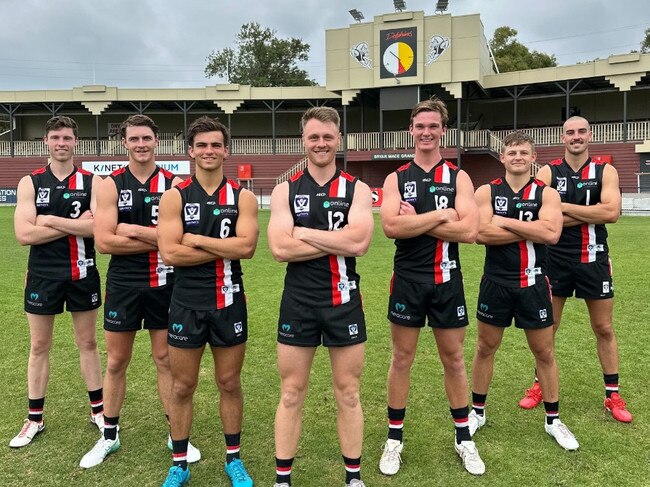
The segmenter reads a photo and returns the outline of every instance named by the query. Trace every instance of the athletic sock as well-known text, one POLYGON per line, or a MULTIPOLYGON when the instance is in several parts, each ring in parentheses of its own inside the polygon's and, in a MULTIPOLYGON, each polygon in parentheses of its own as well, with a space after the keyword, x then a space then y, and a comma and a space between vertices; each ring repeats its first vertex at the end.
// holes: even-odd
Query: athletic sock
POLYGON ((28 398, 28 419, 35 422, 39 423, 43 423, 43 413, 45 397, 34 399, 28 398))
POLYGON ((539 383, 539 381, 537 373, 537 368, 535 368, 534 371, 534 383, 539 383))
POLYGON ((173 462, 173 467, 179 467, 184 470, 186 470, 188 466, 187 459, 187 453, 189 441, 189 437, 181 440, 172 440, 173 462))
POLYGON ((348 484, 354 479, 361 480, 360 467, 361 461, 361 457, 352 459, 347 457, 343 456, 343 460, 345 465, 346 477, 345 483, 348 484))
POLYGON ((103 388, 99 388, 99 389, 88 392, 92 413, 94 415, 102 413, 104 409, 103 404, 103 388))
POLYGON ((473 409, 477 415, 483 416, 484 412, 487 394, 479 394, 472 391, 472 405, 473 409))
POLYGON ((555 419, 559 419, 559 401, 551 402, 543 401, 546 414, 546 424, 551 425, 555 419))
POLYGON ((117 437, 118 428, 119 420, 119 416, 112 417, 104 416, 104 438, 107 440, 115 440, 117 437))
POLYGON ((449 408, 454 421, 456 437, 456 443, 459 444, 463 441, 471 441, 471 436, 469 430, 469 424, 468 419, 469 409, 468 405, 457 409, 449 408))
POLYGON ((228 464, 234 460, 240 458, 240 438, 241 432, 234 434, 225 434, 226 450, 226 464, 228 464))
POLYGON ((402 443, 403 439, 403 426, 405 415, 406 408, 399 409, 395 409, 388 406, 388 439, 396 440, 402 443))
POLYGON ((276 463, 276 483, 280 484, 285 483, 291 486, 291 479, 292 465, 295 458, 285 459, 280 459, 276 457, 275 459, 276 463))
POLYGON ((618 373, 614 374, 603 374, 605 384, 605 388, 606 398, 610 398, 613 393, 618 393, 619 389, 619 377, 618 373))

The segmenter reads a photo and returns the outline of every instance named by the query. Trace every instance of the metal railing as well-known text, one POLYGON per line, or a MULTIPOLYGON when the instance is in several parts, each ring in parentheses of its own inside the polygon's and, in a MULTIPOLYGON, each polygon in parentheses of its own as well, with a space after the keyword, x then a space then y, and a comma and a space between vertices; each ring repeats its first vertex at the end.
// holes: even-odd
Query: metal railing
MULTIPOLYGON (((400 131, 357 133, 347 133, 347 151, 402 150, 413 149, 412 138, 407 130, 400 131)), ((304 154, 304 148, 300 137, 268 138, 232 138, 230 148, 232 154, 252 155, 259 154, 304 154)), ((460 136, 460 146, 466 149, 485 148, 499 153, 501 139, 512 130, 475 130, 459 131, 450 127, 441 141, 441 148, 456 148, 460 136)), ((625 136, 626 124, 616 123, 592 124, 593 143, 621 142, 625 139, 630 142, 650 140, 650 121, 628 122, 626 138, 625 136)), ((546 127, 521 129, 533 138, 538 146, 561 145, 562 126, 546 127)), ((47 156, 47 148, 41 140, 35 141, 14 141, 14 157, 36 157, 47 156)), ((181 156, 185 154, 185 142, 182 138, 160 139, 156 154, 181 156)), ((119 139, 99 140, 99 154, 106 156, 127 155, 119 139)), ((98 145, 97 140, 80 140, 76 149, 76 154, 89 156, 98 155, 98 145)), ((0 143, 0 157, 10 157, 10 142, 3 139, 0 143)))
POLYGON ((297 163, 282 174, 276 178, 276 185, 288 180, 293 176, 303 169, 307 166, 308 159, 306 156, 297 163))

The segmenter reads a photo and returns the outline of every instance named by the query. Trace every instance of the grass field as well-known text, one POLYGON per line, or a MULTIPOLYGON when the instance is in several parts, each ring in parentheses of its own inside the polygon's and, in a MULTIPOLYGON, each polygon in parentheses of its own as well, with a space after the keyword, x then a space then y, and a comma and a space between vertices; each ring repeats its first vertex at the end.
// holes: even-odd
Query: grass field
MULTIPOLYGON (((573 486, 650 486, 650 396, 647 385, 650 370, 650 262, 650 218, 626 217, 609 227, 616 286, 615 326, 620 350, 621 390, 635 416, 632 424, 622 425, 602 413, 603 381, 583 301, 568 300, 556 347, 561 383, 561 415, 582 445, 576 453, 565 452, 543 431, 544 410, 521 411, 516 404, 524 389, 530 385, 533 361, 521 331, 509 328, 496 359, 494 378, 487 403, 487 425, 474 437, 488 472, 476 479, 465 472, 453 448, 453 427, 442 382, 442 372, 431 332, 422 333, 414 369, 405 428, 404 465, 395 478, 381 476, 377 465, 386 433, 385 385, 391 347, 386 317, 387 296, 394 244, 384 237, 378 224, 369 253, 358 261, 368 325, 368 339, 362 389, 362 401, 366 418, 362 473, 367 486, 509 486, 532 485, 573 486)), ((26 413, 26 367, 29 345, 28 326, 22 310, 22 296, 27 254, 13 239, 13 208, 0 208, 0 247, 5 275, 0 280, 0 308, 4 330, 0 346, 0 415, 0 486, 97 486, 101 485, 160 486, 172 459, 166 447, 167 429, 155 389, 155 375, 146 334, 138 336, 128 377, 127 396, 121 415, 121 449, 96 468, 85 472, 77 466, 81 457, 95 442, 99 433, 88 421, 88 399, 80 373, 68 314, 57 318, 50 379, 45 408, 46 430, 31 446, 12 451, 7 443, 18 432, 26 413)), ((244 264, 249 310, 249 341, 243 376, 245 411, 241 453, 257 486, 268 486, 274 483, 273 418, 279 394, 275 347, 277 315, 285 268, 271 259, 266 240, 267 211, 260 214, 261 237, 254 259, 244 264)), ((344 486, 344 473, 335 430, 335 407, 326 352, 317 353, 305 408, 303 433, 292 476, 295 487, 344 486)), ((210 354, 205 354, 196 395, 192 442, 202 450, 203 460, 192 468, 191 486, 228 486, 223 467, 225 448, 220 427, 210 354)), ((476 341, 475 309, 484 251, 479 245, 463 245, 461 250, 470 320, 464 354, 469 369, 476 341)), ((98 323, 100 350, 105 365, 103 335, 98 323)), ((100 274, 105 275, 107 258, 99 258, 100 274)))

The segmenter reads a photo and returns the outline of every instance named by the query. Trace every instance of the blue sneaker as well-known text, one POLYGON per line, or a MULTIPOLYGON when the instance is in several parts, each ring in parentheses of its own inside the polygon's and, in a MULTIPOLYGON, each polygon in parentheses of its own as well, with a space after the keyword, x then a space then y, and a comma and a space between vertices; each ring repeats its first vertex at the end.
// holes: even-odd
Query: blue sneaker
POLYGON ((243 463, 240 459, 236 459, 231 462, 225 465, 225 471, 231 479, 232 485, 234 487, 253 487, 253 482, 246 469, 243 463))
POLYGON ((184 470, 177 466, 172 466, 169 470, 168 476, 162 486, 163 487, 182 487, 189 481, 190 477, 190 472, 189 468, 184 470))

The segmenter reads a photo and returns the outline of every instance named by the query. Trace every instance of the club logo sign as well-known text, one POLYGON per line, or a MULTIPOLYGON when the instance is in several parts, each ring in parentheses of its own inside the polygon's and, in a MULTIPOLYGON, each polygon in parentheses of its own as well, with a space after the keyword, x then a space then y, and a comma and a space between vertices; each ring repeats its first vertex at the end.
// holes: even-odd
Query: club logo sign
POLYGON ((436 61, 450 46, 450 38, 438 35, 435 35, 430 38, 429 49, 427 56, 427 60, 424 65, 429 65, 436 61))
POLYGON ((369 44, 365 42, 361 42, 356 45, 350 48, 350 54, 355 60, 358 63, 362 66, 367 69, 372 69, 372 61, 369 55, 369 44))

